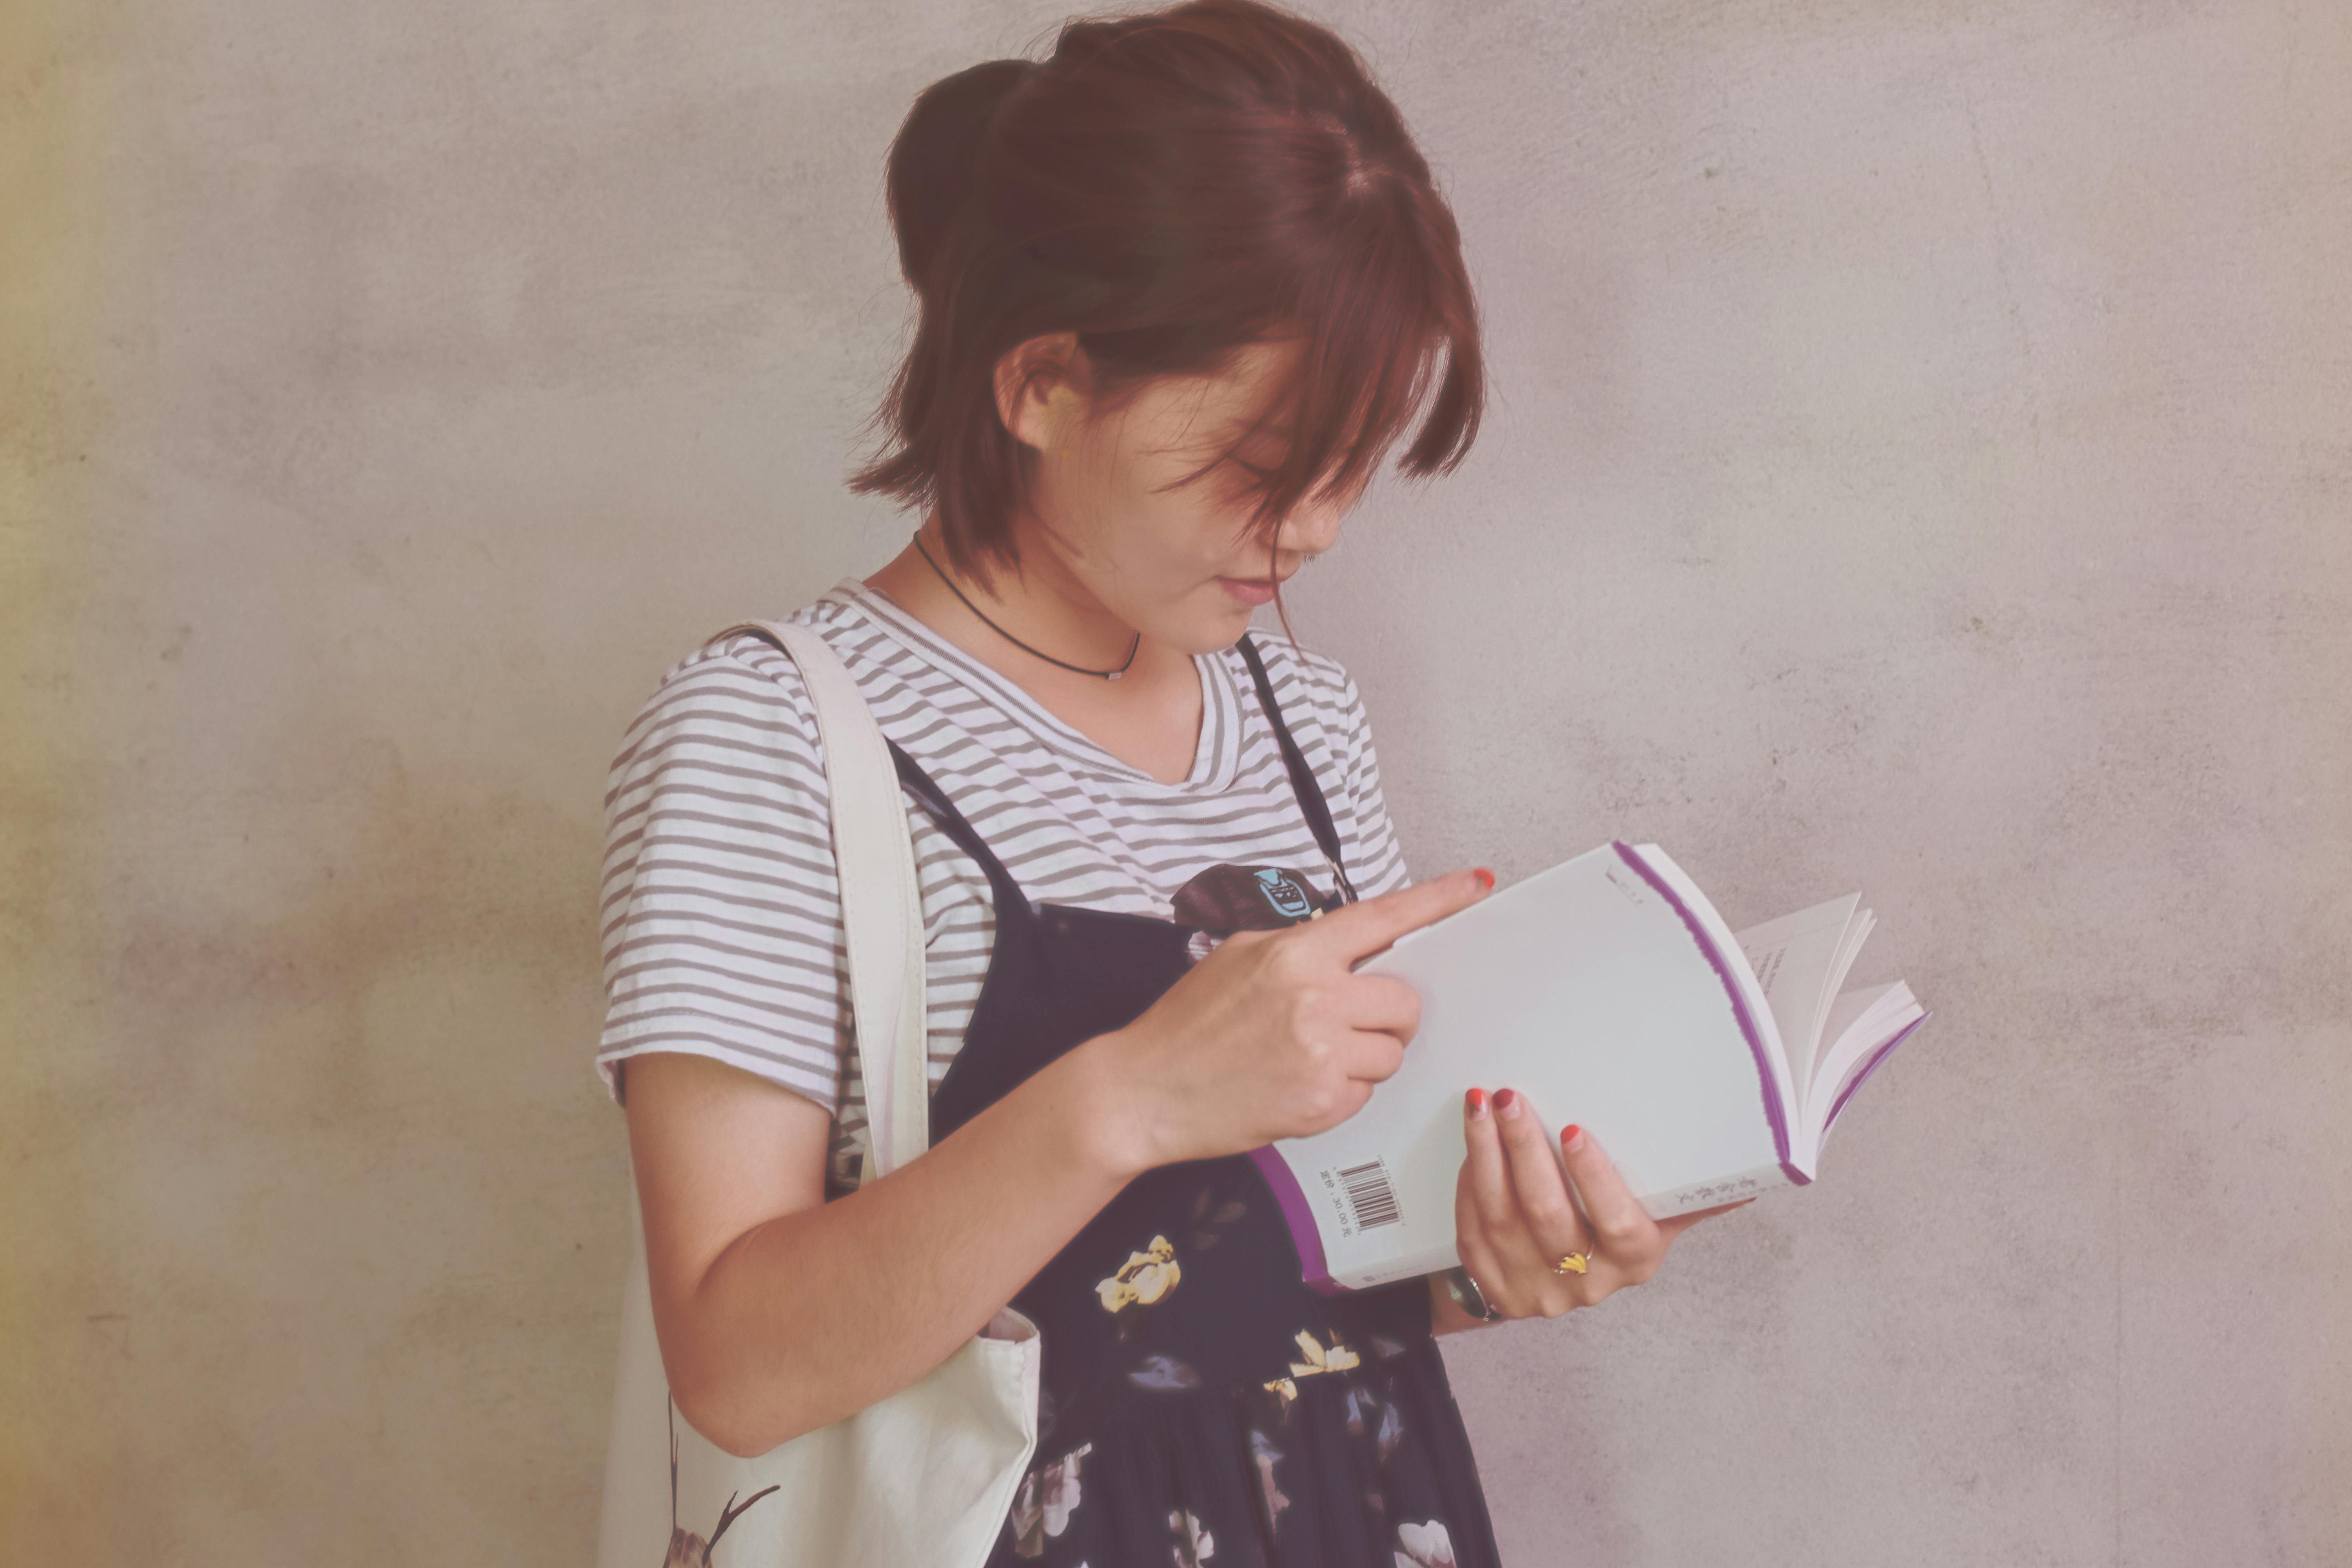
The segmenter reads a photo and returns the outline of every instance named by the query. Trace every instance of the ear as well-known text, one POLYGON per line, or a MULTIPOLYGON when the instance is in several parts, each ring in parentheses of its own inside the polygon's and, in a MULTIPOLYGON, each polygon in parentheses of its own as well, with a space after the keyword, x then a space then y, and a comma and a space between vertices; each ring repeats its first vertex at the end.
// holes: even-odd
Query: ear
POLYGON ((1074 444, 1084 424, 1091 368, 1074 331, 1064 331, 1029 339, 1000 356, 995 368, 993 393, 1003 424, 1017 441, 1039 452, 1054 452, 1074 444))

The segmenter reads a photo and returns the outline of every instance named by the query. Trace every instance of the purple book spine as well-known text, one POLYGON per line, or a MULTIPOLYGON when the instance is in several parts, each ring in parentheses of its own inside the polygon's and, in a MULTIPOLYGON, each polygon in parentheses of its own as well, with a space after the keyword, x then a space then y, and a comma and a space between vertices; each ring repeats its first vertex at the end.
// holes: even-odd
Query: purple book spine
POLYGON ((1301 1264, 1302 1280, 1311 1288, 1328 1295, 1345 1295, 1350 1289, 1330 1279, 1318 1231, 1307 1199, 1287 1163, 1271 1143, 1251 1151, 1251 1157, 1264 1176, 1290 1230, 1301 1264))
POLYGON ((1724 987, 1737 1022, 1749 1047, 1759 1076, 1760 1095, 1782 1172, 1793 1185, 1809 1184, 1811 1179, 1791 1163, 1788 1121, 1763 1037, 1735 979, 1727 961, 1706 930, 1667 882, 1652 869, 1632 846, 1612 839, 1612 847, 1622 860, 1639 875, 1675 910, 1724 987))

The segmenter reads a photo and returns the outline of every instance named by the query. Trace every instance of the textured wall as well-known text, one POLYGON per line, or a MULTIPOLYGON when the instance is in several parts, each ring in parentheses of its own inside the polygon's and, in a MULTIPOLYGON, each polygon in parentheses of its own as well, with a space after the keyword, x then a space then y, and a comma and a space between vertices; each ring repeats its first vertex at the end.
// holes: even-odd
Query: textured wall
MULTIPOLYGON (((1359 675, 1413 864, 1528 873, 1612 834, 1667 844, 1739 923, 1857 887, 1884 918, 1857 978, 1907 977, 1937 1016, 1857 1102, 1818 1185, 1698 1229, 1655 1283, 1591 1312, 1448 1345, 1510 1561, 1545 1565, 2350 1563, 2352 989, 2352 14, 2333 1, 1766 0, 1538 6, 1375 3, 1322 9, 1370 53, 1450 188, 1483 290, 1499 403, 1470 465, 1426 489, 1384 483, 1297 595, 1300 629, 1359 675)), ((7 1562, 581 1563, 592 1531, 626 1221, 621 1129, 587 1066, 600 1012, 593 919, 604 767, 653 679, 706 633, 879 564, 910 524, 839 489, 907 324, 878 196, 881 152, 915 91, 943 72, 1021 48, 1062 15, 1041 6, 588 0, 35 0, 0 11, 0 514, 6 721, 0 1114, 0 1552, 7 1562)))

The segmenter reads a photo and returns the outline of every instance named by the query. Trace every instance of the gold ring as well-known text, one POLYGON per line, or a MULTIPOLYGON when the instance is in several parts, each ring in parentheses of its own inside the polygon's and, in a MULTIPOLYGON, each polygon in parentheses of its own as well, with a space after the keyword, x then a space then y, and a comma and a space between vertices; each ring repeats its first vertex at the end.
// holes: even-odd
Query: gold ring
POLYGON ((1582 1275, 1587 1272, 1590 1260, 1589 1255, 1581 1252, 1569 1252, 1552 1265, 1553 1272, 1562 1275, 1571 1273, 1582 1275))

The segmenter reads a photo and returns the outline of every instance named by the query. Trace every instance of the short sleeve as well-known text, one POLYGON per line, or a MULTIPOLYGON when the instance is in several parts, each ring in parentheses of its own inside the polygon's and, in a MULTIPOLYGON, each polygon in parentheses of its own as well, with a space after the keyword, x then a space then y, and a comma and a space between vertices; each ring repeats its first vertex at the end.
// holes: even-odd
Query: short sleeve
POLYGON ((1366 711, 1353 677, 1341 672, 1339 700, 1339 751, 1349 802, 1355 822, 1351 878, 1360 896, 1370 897, 1405 886, 1410 882, 1402 849, 1390 821, 1381 784, 1377 756, 1366 711))
POLYGON ((706 1055, 778 1083, 835 1112, 850 1047, 844 937, 830 830, 829 796, 813 711, 795 668, 757 669, 719 643, 693 654, 671 669, 629 725, 608 777, 600 934, 607 1010, 595 1061, 608 1090, 618 1098, 615 1066, 629 1057, 655 1051, 706 1055))

